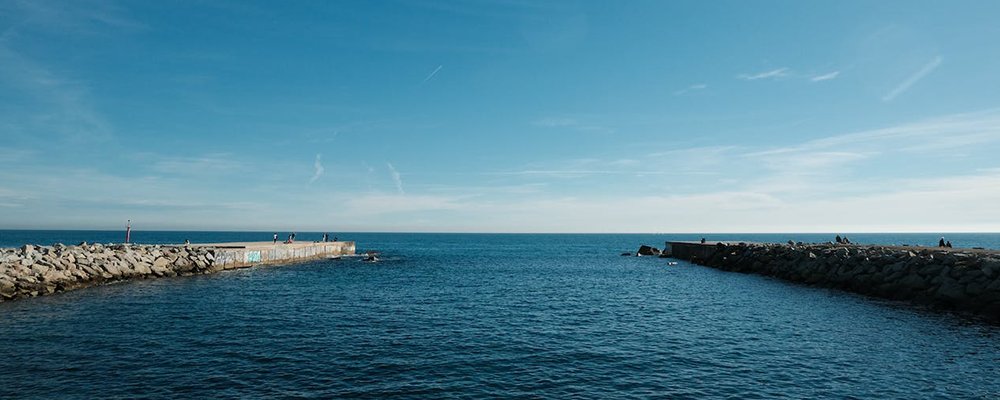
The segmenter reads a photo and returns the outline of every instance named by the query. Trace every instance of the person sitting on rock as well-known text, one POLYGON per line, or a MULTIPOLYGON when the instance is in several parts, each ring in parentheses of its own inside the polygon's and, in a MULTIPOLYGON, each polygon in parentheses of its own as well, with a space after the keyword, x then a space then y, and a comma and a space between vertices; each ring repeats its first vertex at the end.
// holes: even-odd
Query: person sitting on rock
POLYGON ((947 241, 945 245, 945 247, 950 248, 952 248, 953 247, 951 242, 949 241, 947 241))
POLYGON ((944 237, 941 237, 939 240, 938 246, 941 247, 946 247, 946 245, 944 237))
POLYGON ((841 236, 838 234, 835 238, 835 242, 838 244, 842 244, 843 242, 841 236))

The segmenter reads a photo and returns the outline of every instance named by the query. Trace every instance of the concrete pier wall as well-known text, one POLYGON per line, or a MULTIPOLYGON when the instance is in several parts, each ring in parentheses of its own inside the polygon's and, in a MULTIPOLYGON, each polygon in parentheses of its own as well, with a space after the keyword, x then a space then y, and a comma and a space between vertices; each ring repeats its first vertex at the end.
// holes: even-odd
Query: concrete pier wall
POLYGON ((241 247, 213 247, 215 259, 215 264, 220 265, 228 269, 234 267, 243 267, 261 264, 278 264, 341 255, 348 255, 355 254, 355 242, 319 242, 317 243, 310 243, 289 245, 281 244, 274 245, 265 243, 260 245, 249 245, 241 247))
POLYGON ((794 245, 750 243, 723 243, 669 242, 673 257, 724 270, 773 276, 786 280, 842 289, 867 295, 949 307, 981 314, 1000 320, 1000 251, 984 250, 819 244, 794 245))
POLYGON ((0 249, 0 301, 43 295, 125 280, 203 274, 264 264, 283 264, 334 256, 355 254, 355 242, 311 242, 288 244, 260 243, 225 243, 176 246, 150 245, 106 245, 95 244, 40 246, 26 245, 16 249, 0 249))

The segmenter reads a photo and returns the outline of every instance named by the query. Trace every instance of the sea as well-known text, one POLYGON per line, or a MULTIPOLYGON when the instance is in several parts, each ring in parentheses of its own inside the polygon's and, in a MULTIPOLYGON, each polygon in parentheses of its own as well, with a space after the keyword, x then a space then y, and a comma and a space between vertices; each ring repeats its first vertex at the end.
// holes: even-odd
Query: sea
MULTIPOLYGON (((690 399, 854 398, 903 399, 926 398, 1000 398, 1000 325, 972 316, 746 274, 734 273, 651 257, 622 257, 643 244, 661 247, 666 240, 727 240, 761 242, 827 242, 835 234, 466 234, 329 232, 331 237, 356 241, 359 252, 374 250, 383 254, 380 263, 366 263, 353 258, 251 268, 200 276, 132 281, 0 303, 0 399, 182 398, 669 398, 690 399)), ((956 246, 1000 249, 1000 234, 846 234, 856 244, 935 245, 942 235, 956 246)), ((125 232, 89 231, 0 231, 0 246, 122 242, 125 232)), ((268 241, 274 232, 133 232, 134 243, 268 241)), ((297 232, 297 240, 319 240, 324 232, 297 232)))

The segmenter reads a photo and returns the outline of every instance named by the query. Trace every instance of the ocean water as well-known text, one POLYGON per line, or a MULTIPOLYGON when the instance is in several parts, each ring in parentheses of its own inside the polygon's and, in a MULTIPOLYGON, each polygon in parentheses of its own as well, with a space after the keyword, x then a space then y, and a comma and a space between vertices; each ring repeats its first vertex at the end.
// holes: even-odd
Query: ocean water
MULTIPOLYGON (((0 304, 0 398, 330 398, 471 398, 498 397, 607 398, 1000 398, 1000 327, 975 318, 750 275, 724 272, 684 263, 669 267, 662 258, 618 256, 643 244, 659 245, 666 239, 697 239, 701 235, 330 234, 358 242, 359 250, 382 250, 385 262, 370 264, 350 259, 245 269, 212 275, 127 282, 0 304)), ((114 241, 118 233, 1 231, 3 247, 32 243, 114 241)), ((134 233, 140 242, 263 240, 271 233, 134 233)), ((939 235, 848 235, 856 242, 935 244, 939 235)), ((828 235, 712 235, 709 239, 760 241, 826 241, 828 235)), ((948 235, 956 245, 998 248, 1000 234, 948 235)), ((299 239, 318 239, 321 234, 299 233, 299 239)))

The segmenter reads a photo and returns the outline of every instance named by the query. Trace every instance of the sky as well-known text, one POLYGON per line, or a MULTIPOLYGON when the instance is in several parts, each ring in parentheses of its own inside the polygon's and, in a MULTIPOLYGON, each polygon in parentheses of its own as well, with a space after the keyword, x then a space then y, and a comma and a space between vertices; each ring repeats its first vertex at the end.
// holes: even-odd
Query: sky
POLYGON ((0 229, 120 229, 130 219, 134 229, 199 230, 475 232, 1000 232, 1000 1, 519 1, 90 1, 0 0, 0 229))

